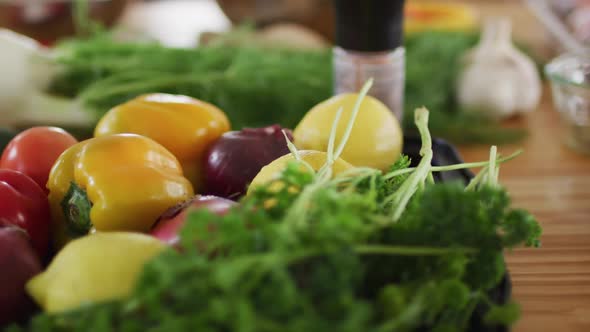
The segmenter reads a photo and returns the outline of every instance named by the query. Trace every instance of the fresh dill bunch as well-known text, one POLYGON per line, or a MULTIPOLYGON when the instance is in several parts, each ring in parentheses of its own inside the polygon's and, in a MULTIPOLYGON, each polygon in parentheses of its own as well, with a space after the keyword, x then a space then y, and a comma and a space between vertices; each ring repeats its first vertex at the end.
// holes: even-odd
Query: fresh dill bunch
MULTIPOLYGON (((261 126, 276 123, 288 128, 294 128, 306 112, 318 103, 332 96, 332 62, 330 50, 308 51, 261 47, 244 42, 232 44, 204 46, 193 49, 170 48, 154 43, 121 43, 116 41, 107 32, 97 33, 90 38, 65 40, 56 47, 54 59, 61 69, 52 80, 48 90, 52 94, 76 98, 83 107, 82 111, 91 112, 98 118, 113 107, 143 94, 157 92, 188 95, 214 104, 226 112, 234 128, 261 126)), ((442 137, 456 143, 488 143, 499 144, 517 141, 527 135, 524 129, 505 128, 493 121, 460 109, 455 98, 455 84, 461 65, 460 61, 462 54, 476 44, 478 36, 472 33, 427 31, 405 37, 406 65, 403 127, 406 133, 414 131, 413 110, 423 105, 436 110, 431 116, 431 130, 435 136, 442 137)), ((80 26, 88 31, 88 21, 80 26)))
POLYGON ((226 113, 234 128, 255 127, 276 123, 288 128, 294 127, 305 113, 318 103, 330 97, 332 93, 332 81, 330 61, 331 54, 327 51, 310 51, 258 48, 249 46, 233 47, 209 46, 192 49, 169 48, 153 43, 118 43, 103 34, 88 40, 74 40, 65 42, 56 49, 56 62, 64 69, 55 76, 49 87, 49 92, 57 95, 74 97, 84 106, 83 111, 95 113, 99 117, 113 107, 143 94, 156 92, 186 95, 213 103, 226 113))

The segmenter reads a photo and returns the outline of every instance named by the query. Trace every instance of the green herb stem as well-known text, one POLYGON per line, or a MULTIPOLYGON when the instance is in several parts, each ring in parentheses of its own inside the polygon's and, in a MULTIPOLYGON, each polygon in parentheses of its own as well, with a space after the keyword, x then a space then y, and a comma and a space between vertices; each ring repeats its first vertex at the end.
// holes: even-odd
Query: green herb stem
POLYGON ((285 139, 289 150, 296 160, 306 167, 306 169, 312 173, 315 173, 315 171, 311 165, 309 163, 302 159, 300 155, 298 150, 291 140, 288 137, 285 131, 286 130, 282 130, 283 135, 285 139))
POLYGON ((477 251, 472 248, 453 248, 431 247, 409 246, 392 246, 370 245, 355 246, 355 251, 360 254, 367 255, 390 255, 413 256, 429 256, 444 255, 452 253, 474 253, 477 251))
MULTIPOLYGON (((443 166, 432 166, 431 169, 432 172, 440 172, 472 168, 487 167, 489 166, 489 161, 484 161, 480 162, 473 162, 465 163, 443 166)), ((390 179, 400 175, 410 173, 416 170, 416 166, 403 169, 399 170, 389 173, 384 176, 384 179, 390 179)), ((500 164, 511 160, 522 154, 523 150, 520 149, 506 157, 496 159, 496 164, 500 164)))
POLYGON ((493 145, 490 149, 490 154, 488 170, 488 185, 489 185, 493 187, 497 186, 498 170, 497 164, 496 161, 497 151, 497 147, 493 145))
POLYGON ((413 195, 418 189, 419 185, 423 183, 430 171, 433 156, 431 136, 428 127, 428 119, 429 113, 426 108, 420 108, 415 111, 415 121, 421 137, 422 145, 420 152, 422 158, 416 169, 397 191, 392 196, 393 211, 392 216, 392 221, 395 222, 400 218, 404 211, 406 206, 413 195))
POLYGON ((472 191, 476 189, 482 181, 482 180, 486 178, 489 170, 487 165, 485 167, 473 178, 472 178, 468 184, 465 189, 467 191, 472 191))
POLYGON ((335 117, 333 121, 330 133, 329 142, 328 140, 327 157, 328 161, 331 165, 334 161, 334 147, 337 130, 338 125, 340 121, 341 116, 343 112, 343 107, 339 107, 339 108, 336 113, 335 117))
POLYGON ((343 136, 335 153, 334 159, 338 159, 342 153, 350 137, 357 116, 360 110, 361 104, 373 84, 373 80, 371 77, 363 86, 359 93, 359 94, 352 111, 351 117, 348 124, 343 136))

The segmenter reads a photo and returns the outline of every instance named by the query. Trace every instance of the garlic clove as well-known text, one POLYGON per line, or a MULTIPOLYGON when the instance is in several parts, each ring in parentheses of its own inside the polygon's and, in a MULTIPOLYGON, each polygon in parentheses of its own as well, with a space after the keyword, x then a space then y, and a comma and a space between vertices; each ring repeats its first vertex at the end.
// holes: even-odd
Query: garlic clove
POLYGON ((496 38, 497 42, 495 47, 501 47, 505 57, 510 63, 511 68, 515 71, 516 78, 524 84, 515 86, 519 90, 518 97, 515 101, 514 112, 519 113, 532 111, 538 106, 542 91, 540 75, 533 60, 513 45, 511 37, 511 22, 507 19, 498 19, 498 26, 496 38))
POLYGON ((516 99, 515 94, 516 90, 511 78, 512 72, 509 70, 501 69, 490 76, 489 67, 491 63, 481 63, 471 67, 465 71, 460 80, 459 87, 458 101, 464 107, 465 111, 470 112, 484 113, 485 116, 496 119, 500 119, 508 117, 512 114, 515 106, 514 100, 516 99))
POLYGON ((511 37, 511 22, 505 18, 493 18, 485 22, 480 41, 474 48, 466 52, 462 60, 463 68, 457 82, 457 99, 459 103, 466 111, 482 113, 489 117, 500 119, 506 118, 520 112, 529 112, 535 109, 539 102, 542 90, 540 76, 533 61, 513 45, 511 37))
POLYGON ((542 83, 540 75, 534 62, 527 56, 517 49, 514 49, 514 54, 513 54, 515 66, 523 82, 527 83, 518 87, 521 92, 515 106, 515 111, 519 113, 526 113, 534 111, 538 107, 542 94, 542 83))

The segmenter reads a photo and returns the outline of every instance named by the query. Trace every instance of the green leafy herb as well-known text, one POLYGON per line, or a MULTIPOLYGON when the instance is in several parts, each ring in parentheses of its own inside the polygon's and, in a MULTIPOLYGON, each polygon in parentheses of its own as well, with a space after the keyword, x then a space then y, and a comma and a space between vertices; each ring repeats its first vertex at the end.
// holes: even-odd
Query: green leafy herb
MULTIPOLYGON (((332 95, 332 76, 331 53, 327 51, 304 51, 242 45, 219 44, 192 49, 173 49, 154 44, 117 43, 103 33, 91 38, 66 41, 59 46, 56 60, 64 69, 53 81, 49 90, 55 94, 78 98, 88 110, 99 116, 114 106, 144 93, 163 92, 189 95, 213 103, 225 111, 231 120, 234 128, 261 126, 276 122, 286 127, 294 127, 309 109, 332 95)), ((492 121, 459 109, 455 99, 455 81, 459 72, 461 55, 478 41, 476 35, 460 32, 424 32, 411 35, 405 40, 406 56, 405 117, 403 123, 405 131, 417 130, 413 124, 413 110, 417 107, 426 106, 436 111, 431 114, 430 127, 433 135, 464 143, 489 143, 500 144, 520 140, 525 134, 524 129, 507 129, 492 121)))
POLYGON ((56 61, 66 69, 52 81, 50 92, 80 99, 87 109, 100 115, 117 105, 142 94, 157 92, 189 95, 213 103, 226 112, 234 128, 263 126, 272 123, 279 123, 289 127, 294 127, 306 111, 331 95, 331 79, 330 56, 328 52, 307 52, 247 47, 205 47, 194 49, 173 49, 154 44, 131 44, 117 43, 103 35, 90 40, 77 40, 62 44, 56 61))

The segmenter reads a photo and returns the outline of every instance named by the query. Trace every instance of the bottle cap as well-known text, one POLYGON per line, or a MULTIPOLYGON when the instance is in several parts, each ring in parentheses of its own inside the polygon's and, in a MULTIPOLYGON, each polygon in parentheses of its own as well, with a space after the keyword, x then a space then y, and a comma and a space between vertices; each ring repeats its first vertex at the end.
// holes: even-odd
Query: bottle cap
POLYGON ((336 45, 348 50, 376 52, 396 49, 402 44, 403 32, 404 0, 335 0, 336 38, 336 45))

